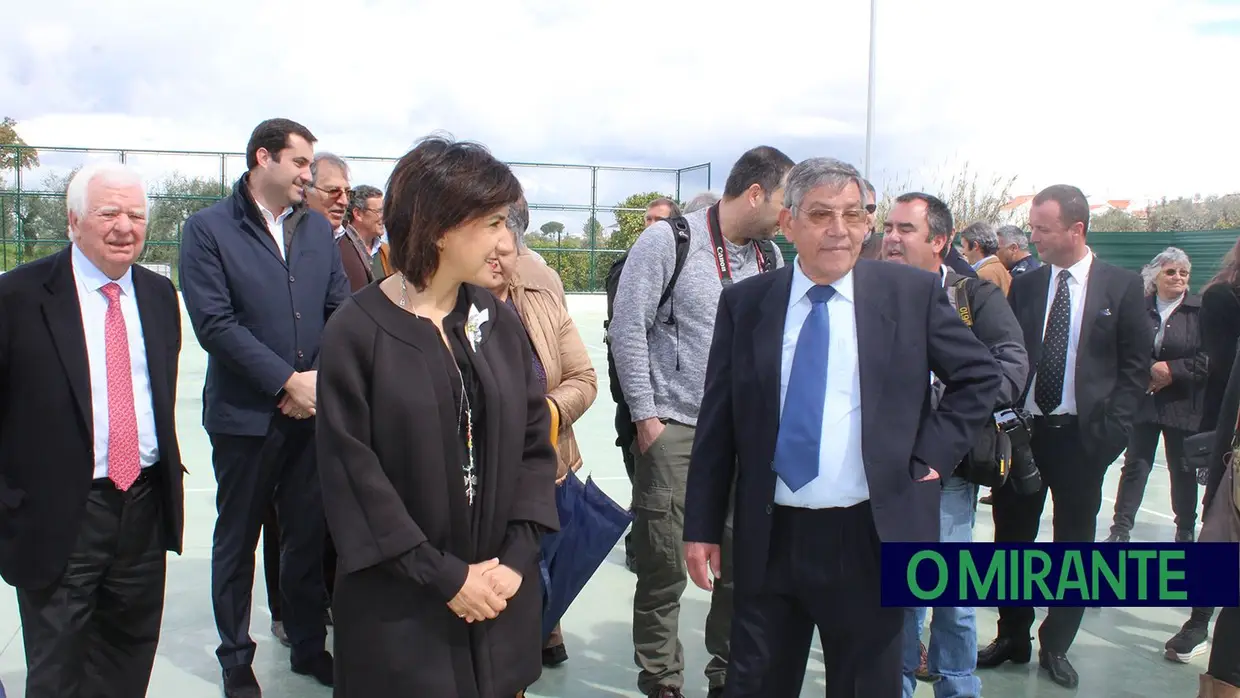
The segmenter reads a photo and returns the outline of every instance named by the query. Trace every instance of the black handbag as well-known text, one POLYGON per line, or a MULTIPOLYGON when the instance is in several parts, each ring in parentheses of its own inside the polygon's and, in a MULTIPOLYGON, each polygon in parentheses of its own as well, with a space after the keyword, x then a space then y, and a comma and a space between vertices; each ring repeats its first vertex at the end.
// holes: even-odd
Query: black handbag
POLYGON ((1206 486, 1211 456, 1213 451, 1216 435, 1214 431, 1198 433, 1185 438, 1183 443, 1184 455, 1183 461, 1185 469, 1191 472, 1195 471, 1197 480, 1199 485, 1206 486))

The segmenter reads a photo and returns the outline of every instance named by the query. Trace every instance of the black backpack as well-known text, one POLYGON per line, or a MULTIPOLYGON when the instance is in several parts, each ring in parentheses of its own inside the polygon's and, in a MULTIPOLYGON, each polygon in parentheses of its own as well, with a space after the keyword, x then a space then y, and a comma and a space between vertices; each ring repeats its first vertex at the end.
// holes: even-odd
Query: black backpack
MULTIPOLYGON (((616 427, 618 436, 616 445, 626 449, 636 433, 631 420, 631 414, 625 402, 616 367, 608 331, 613 317, 614 302, 622 272, 628 257, 627 251, 611 264, 605 279, 605 289, 607 300, 607 316, 603 324, 604 332, 604 342, 607 346, 608 370, 612 397, 617 406, 616 427)), ((660 298, 656 310, 663 307, 670 299, 687 257, 690 240, 690 230, 687 220, 682 216, 666 219, 671 226, 675 240, 676 257, 673 272, 660 298)), ((759 241, 762 262, 760 274, 775 269, 776 257, 780 253, 773 241, 759 241)))

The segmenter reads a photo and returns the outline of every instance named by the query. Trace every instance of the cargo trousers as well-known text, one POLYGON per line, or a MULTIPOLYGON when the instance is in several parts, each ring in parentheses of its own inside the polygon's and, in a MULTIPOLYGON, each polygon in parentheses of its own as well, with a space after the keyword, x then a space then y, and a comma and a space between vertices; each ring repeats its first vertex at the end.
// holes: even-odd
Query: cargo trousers
MULTIPOLYGON (((662 686, 684 688, 684 652, 679 636, 680 601, 688 582, 683 540, 686 484, 695 430, 690 426, 666 420, 663 432, 645 453, 640 453, 635 441, 631 448, 636 460, 632 504, 632 543, 636 566, 637 583, 634 596, 632 625, 635 664, 639 667, 638 690, 647 695, 662 686)), ((730 510, 722 541, 722 578, 716 581, 705 626, 705 647, 712 657, 705 670, 710 688, 722 687, 725 683, 732 618, 732 519, 730 510)))

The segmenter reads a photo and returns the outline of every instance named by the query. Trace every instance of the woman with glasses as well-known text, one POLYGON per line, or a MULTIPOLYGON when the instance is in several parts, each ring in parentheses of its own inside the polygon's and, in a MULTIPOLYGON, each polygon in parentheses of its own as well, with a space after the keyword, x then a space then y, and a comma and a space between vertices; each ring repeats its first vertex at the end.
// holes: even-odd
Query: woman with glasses
POLYGON ((497 248, 511 239, 506 223, 510 207, 521 198, 521 187, 511 170, 479 146, 431 137, 399 160, 389 180, 383 209, 396 273, 357 292, 332 315, 324 334, 318 378, 318 457, 324 507, 338 556, 334 602, 335 698, 414 696, 466 698, 513 698, 540 677, 542 644, 539 562, 541 534, 560 527, 555 498, 556 454, 550 440, 551 417, 526 330, 517 314, 486 289, 497 248))
POLYGON ((1147 314, 1155 331, 1148 391, 1135 419, 1119 483, 1110 538, 1114 542, 1128 542, 1149 476, 1160 436, 1163 442, 1170 479, 1172 506, 1175 516, 1175 542, 1193 542, 1197 520, 1198 483, 1196 474, 1184 465, 1184 438, 1198 432, 1201 421, 1207 365, 1202 339, 1201 298, 1188 292, 1191 262, 1182 250, 1170 246, 1154 258, 1142 271, 1147 295, 1147 314))

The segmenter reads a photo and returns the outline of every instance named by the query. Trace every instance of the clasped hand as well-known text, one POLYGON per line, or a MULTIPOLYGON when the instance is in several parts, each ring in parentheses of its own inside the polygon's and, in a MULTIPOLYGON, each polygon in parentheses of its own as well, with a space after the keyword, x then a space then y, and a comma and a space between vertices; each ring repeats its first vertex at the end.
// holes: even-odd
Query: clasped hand
POLYGON ((282 413, 287 416, 299 420, 308 418, 316 415, 316 389, 317 371, 295 372, 288 380, 284 387, 285 392, 278 405, 282 413))
POLYGON ((508 566, 500 564, 497 558, 470 565, 465 583, 457 594, 447 605, 459 617, 470 623, 493 619, 506 608, 507 601, 516 595, 522 581, 522 576, 508 566))

